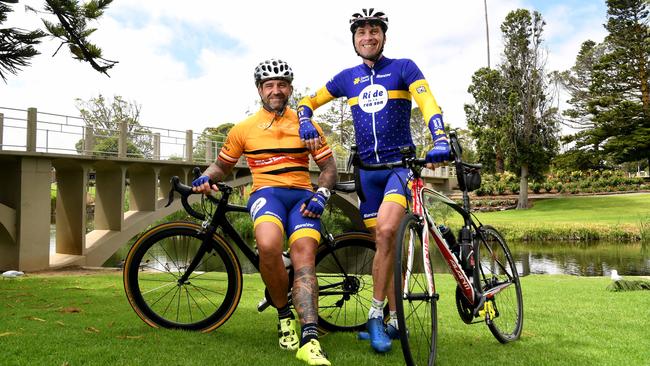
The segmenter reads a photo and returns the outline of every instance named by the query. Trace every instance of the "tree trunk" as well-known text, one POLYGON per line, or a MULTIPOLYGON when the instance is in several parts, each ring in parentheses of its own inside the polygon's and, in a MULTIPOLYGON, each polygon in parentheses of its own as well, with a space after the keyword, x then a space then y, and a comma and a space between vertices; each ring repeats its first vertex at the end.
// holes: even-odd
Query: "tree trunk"
POLYGON ((505 172, 503 155, 501 151, 501 148, 497 146, 495 150, 495 167, 496 173, 503 173, 505 172))
POLYGON ((527 164, 522 164, 521 168, 520 189, 517 207, 517 209, 528 209, 528 179, 527 181, 528 175, 528 168, 527 164))

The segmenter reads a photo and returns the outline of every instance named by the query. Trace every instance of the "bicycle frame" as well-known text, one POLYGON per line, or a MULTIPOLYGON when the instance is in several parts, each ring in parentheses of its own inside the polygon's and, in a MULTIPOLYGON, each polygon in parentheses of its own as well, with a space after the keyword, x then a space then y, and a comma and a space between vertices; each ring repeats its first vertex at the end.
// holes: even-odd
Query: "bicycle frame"
MULTIPOLYGON (((434 190, 424 187, 422 177, 415 177, 412 185, 413 203, 413 213, 424 218, 422 232, 424 267, 427 270, 426 277, 429 282, 429 296, 435 293, 435 285, 432 278, 432 270, 427 263, 430 263, 429 258, 430 236, 433 238, 439 251, 448 265, 455 279, 459 285, 464 295, 472 305, 476 298, 476 291, 470 280, 461 267, 457 257, 453 254, 423 202, 425 193, 432 195, 455 210, 462 215, 465 221, 465 225, 469 225, 471 221, 468 213, 460 206, 444 195, 434 190)), ((411 252, 408 257, 412 257, 411 252)))
POLYGON ((235 244, 253 265, 259 271, 259 257, 244 241, 234 228, 225 215, 231 212, 238 212, 248 214, 248 210, 245 206, 235 205, 228 203, 229 198, 232 193, 232 188, 226 185, 219 184, 220 191, 223 195, 218 199, 212 196, 205 196, 212 202, 218 204, 209 222, 206 219, 205 215, 194 210, 187 202, 187 198, 191 193, 191 188, 188 190, 183 188, 178 177, 173 177, 168 206, 173 201, 173 191, 181 193, 181 202, 187 212, 192 216, 203 221, 202 228, 206 234, 203 240, 200 248, 185 272, 179 280, 186 281, 193 271, 198 266, 203 255, 210 250, 213 234, 220 228, 235 244))

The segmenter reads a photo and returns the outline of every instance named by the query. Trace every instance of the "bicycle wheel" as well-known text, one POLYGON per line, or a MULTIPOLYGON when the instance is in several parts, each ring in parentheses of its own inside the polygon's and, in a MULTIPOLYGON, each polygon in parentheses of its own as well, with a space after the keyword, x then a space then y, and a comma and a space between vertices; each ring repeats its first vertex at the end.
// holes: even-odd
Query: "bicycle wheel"
POLYGON ((479 266, 474 270, 478 272, 475 280, 487 298, 484 308, 487 325, 497 340, 502 343, 506 343, 518 339, 521 335, 523 323, 523 301, 520 281, 515 263, 504 239, 497 230, 489 226, 481 226, 476 239, 481 241, 478 246, 478 253, 474 253, 479 266))
POLYGON ((332 246, 323 244, 316 257, 316 274, 319 286, 318 310, 319 324, 323 329, 330 331, 357 331, 364 330, 373 293, 372 280, 372 267, 375 251, 375 245, 371 235, 364 233, 347 233, 336 237, 332 246))
MULTIPOLYGON (((420 219, 413 214, 409 214, 403 219, 397 232, 396 258, 394 276, 398 320, 402 350, 407 365, 433 365, 435 361, 437 334, 437 294, 429 295, 426 270, 432 268, 430 255, 423 256, 422 243, 422 225, 420 219)), ((433 281, 433 273, 431 270, 431 281, 433 281)))
POLYGON ((139 317, 152 327, 170 328, 208 332, 218 328, 232 315, 240 299, 242 288, 242 275, 239 261, 230 247, 220 236, 214 235, 211 247, 203 254, 199 264, 186 281, 179 281, 190 263, 199 252, 203 237, 200 226, 194 223, 184 222, 173 222, 160 225, 146 232, 134 243, 125 260, 123 280, 128 301, 139 317))

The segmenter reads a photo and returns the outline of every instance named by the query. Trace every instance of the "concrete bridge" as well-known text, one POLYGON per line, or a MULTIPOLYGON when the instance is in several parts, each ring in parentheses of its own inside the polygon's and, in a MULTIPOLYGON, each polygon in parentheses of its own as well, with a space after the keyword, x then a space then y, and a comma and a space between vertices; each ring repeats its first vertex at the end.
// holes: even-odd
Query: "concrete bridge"
MULTIPOLYGON (((82 124, 41 121, 58 115, 40 114, 31 107, 24 118, 16 117, 7 118, 4 113, 0 113, 0 168, 4 175, 0 182, 0 270, 15 269, 31 271, 55 268, 73 265, 100 266, 122 246, 153 223, 182 208, 178 199, 169 207, 165 208, 171 176, 179 176, 186 183, 191 182, 191 171, 196 166, 203 168, 213 159, 219 144, 209 140, 203 141, 190 131, 175 131, 167 130, 162 133, 152 133, 152 151, 149 157, 129 157, 127 153, 127 125, 115 132, 118 139, 118 152, 113 156, 99 156, 93 145, 93 130, 82 124), (57 141, 56 134, 71 126, 77 127, 80 133, 71 133, 74 141, 83 141, 82 148, 66 149, 51 146, 57 141), (182 142, 183 156, 165 156, 160 146, 172 144, 165 136, 172 136, 172 131, 182 136, 172 138, 182 142), (55 231, 56 243, 54 252, 50 251, 51 195, 53 183, 56 183, 55 231), (87 199, 94 183, 94 209, 93 230, 87 232, 87 211, 90 205, 87 199), (24 138, 7 132, 18 127, 24 121, 24 138), (193 155, 199 143, 204 143, 203 156, 193 155), (124 208, 128 196, 129 207, 124 208)), ((334 196, 331 203, 342 209, 359 229, 364 228, 358 213, 356 194, 334 196)), ((225 181, 236 188, 251 182, 250 171, 242 159, 225 181)), ((426 176, 427 183, 443 190, 449 190, 451 185, 446 168, 426 176)), ((345 168, 345 158, 337 159, 340 180, 351 180, 351 174, 345 168)), ((311 172, 313 182, 317 181, 318 169, 312 161, 311 172)))

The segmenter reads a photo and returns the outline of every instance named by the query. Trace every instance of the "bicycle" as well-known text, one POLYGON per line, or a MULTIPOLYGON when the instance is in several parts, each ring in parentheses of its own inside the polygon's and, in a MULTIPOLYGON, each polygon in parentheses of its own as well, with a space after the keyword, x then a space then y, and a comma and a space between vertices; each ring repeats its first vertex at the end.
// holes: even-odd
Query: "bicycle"
MULTIPOLYGON (((231 224, 226 214, 232 212, 249 214, 246 207, 229 203, 233 188, 224 183, 216 183, 221 194, 219 198, 211 196, 201 196, 201 206, 206 213, 196 212, 188 202, 188 197, 193 194, 192 188, 181 183, 178 177, 173 176, 168 205, 173 201, 175 192, 180 195, 181 202, 188 214, 202 222, 178 221, 160 224, 144 232, 135 242, 126 257, 123 272, 123 282, 129 303, 139 317, 150 326, 157 328, 168 328, 207 332, 213 331, 222 325, 231 317, 239 302, 242 292, 243 281, 241 264, 235 252, 236 247, 259 271, 259 257, 255 250, 247 245, 231 224), (208 202, 216 206, 211 215, 208 202)), ((316 273, 319 285, 318 310, 318 325, 326 331, 357 331, 364 328, 372 292, 371 277, 375 246, 371 235, 363 232, 350 232, 335 236, 322 229, 322 241, 316 254, 316 273)), ((355 188, 348 183, 338 183, 333 191, 352 192, 355 188)), ((258 311, 262 311, 271 304, 268 292, 264 294, 267 300, 258 306, 258 311)), ((289 288, 293 281, 293 268, 289 265, 289 288)))
POLYGON ((395 164, 365 165, 355 158, 355 165, 364 170, 388 169, 407 167, 412 173, 411 188, 405 187, 412 195, 412 209, 408 207, 397 231, 394 274, 395 292, 400 341, 405 360, 407 365, 434 365, 437 349, 437 302, 440 296, 436 291, 429 244, 431 237, 457 282, 456 295, 457 312, 465 323, 472 324, 476 318, 483 318, 495 338, 503 344, 520 338, 523 324, 523 302, 520 282, 516 266, 505 240, 495 228, 481 223, 470 211, 469 192, 480 187, 480 164, 465 163, 461 159, 461 149, 455 132, 450 132, 449 137, 459 187, 463 195, 463 205, 458 204, 443 194, 424 186, 421 171, 426 164, 425 159, 416 159, 412 148, 402 148, 403 160, 395 164), (464 222, 457 242, 451 230, 436 225, 427 207, 429 200, 438 201, 450 207, 462 216, 464 222))

